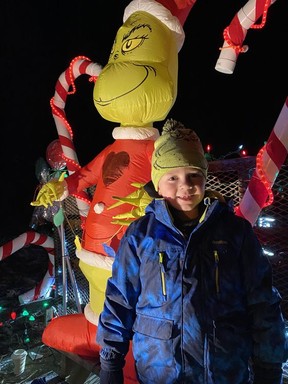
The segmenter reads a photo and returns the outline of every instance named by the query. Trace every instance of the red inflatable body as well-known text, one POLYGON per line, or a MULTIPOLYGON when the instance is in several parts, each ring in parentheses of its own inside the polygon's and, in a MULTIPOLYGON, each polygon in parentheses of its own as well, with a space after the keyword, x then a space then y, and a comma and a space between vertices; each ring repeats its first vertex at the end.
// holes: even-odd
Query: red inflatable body
MULTIPOLYGON (((118 247, 119 242, 126 228, 122 226, 111 223, 112 217, 122 212, 126 212, 131 209, 131 205, 126 204, 107 210, 112 205, 116 203, 113 197, 119 195, 126 196, 132 193, 136 189, 131 184, 136 182, 145 183, 150 180, 151 158, 154 146, 154 139, 149 140, 123 139, 116 139, 114 143, 108 146, 87 165, 77 171, 66 179, 70 195, 93 185, 97 185, 86 221, 83 235, 82 246, 84 249, 98 254, 114 256, 114 252, 118 247)), ((115 128, 114 131, 119 130, 125 133, 125 129, 115 128)))

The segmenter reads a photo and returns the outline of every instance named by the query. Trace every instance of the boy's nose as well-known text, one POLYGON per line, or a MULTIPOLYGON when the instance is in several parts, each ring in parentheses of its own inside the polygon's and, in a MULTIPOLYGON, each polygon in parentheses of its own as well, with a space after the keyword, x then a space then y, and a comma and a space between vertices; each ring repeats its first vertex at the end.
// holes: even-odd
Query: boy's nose
POLYGON ((182 188, 191 189, 193 188, 193 185, 187 181, 184 181, 181 185, 182 188))

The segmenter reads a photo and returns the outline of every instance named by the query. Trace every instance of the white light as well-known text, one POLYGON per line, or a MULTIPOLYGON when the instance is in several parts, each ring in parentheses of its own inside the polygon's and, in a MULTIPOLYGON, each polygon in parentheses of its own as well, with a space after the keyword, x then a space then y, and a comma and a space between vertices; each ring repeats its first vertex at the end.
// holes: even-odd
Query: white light
POLYGON ((258 219, 258 223, 259 227, 270 228, 274 226, 273 223, 275 223, 276 220, 274 218, 266 216, 263 216, 258 219))
POLYGON ((266 256, 273 257, 275 255, 274 252, 268 250, 264 248, 263 247, 263 252, 266 256))

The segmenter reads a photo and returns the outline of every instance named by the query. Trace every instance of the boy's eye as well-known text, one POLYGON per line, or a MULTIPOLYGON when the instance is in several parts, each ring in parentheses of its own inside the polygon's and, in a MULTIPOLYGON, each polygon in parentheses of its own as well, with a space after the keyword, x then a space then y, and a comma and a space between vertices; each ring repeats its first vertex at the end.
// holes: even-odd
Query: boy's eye
POLYGON ((197 178, 202 176, 203 175, 199 172, 200 173, 193 173, 189 174, 189 177, 192 178, 197 178))

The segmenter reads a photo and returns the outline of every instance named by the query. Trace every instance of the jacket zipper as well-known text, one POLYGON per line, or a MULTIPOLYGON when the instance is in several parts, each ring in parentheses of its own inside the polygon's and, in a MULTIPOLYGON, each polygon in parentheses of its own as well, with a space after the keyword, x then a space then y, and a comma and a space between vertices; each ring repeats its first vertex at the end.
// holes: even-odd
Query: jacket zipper
MULTIPOLYGON (((219 280, 219 258, 218 251, 216 250, 214 250, 215 269, 215 276, 216 294, 218 295, 220 291, 219 280)), ((214 319, 213 321, 213 341, 214 347, 216 344, 216 324, 214 319)))
POLYGON ((216 325, 215 320, 212 321, 213 325, 213 344, 215 348, 216 342, 216 325))
POLYGON ((216 292, 218 295, 220 291, 219 284, 219 256, 217 250, 214 250, 215 269, 215 280, 216 288, 216 292))
POLYGON ((161 282, 162 292, 165 302, 167 299, 166 283, 165 270, 163 262, 164 264, 164 252, 159 252, 159 258, 160 272, 161 282))

